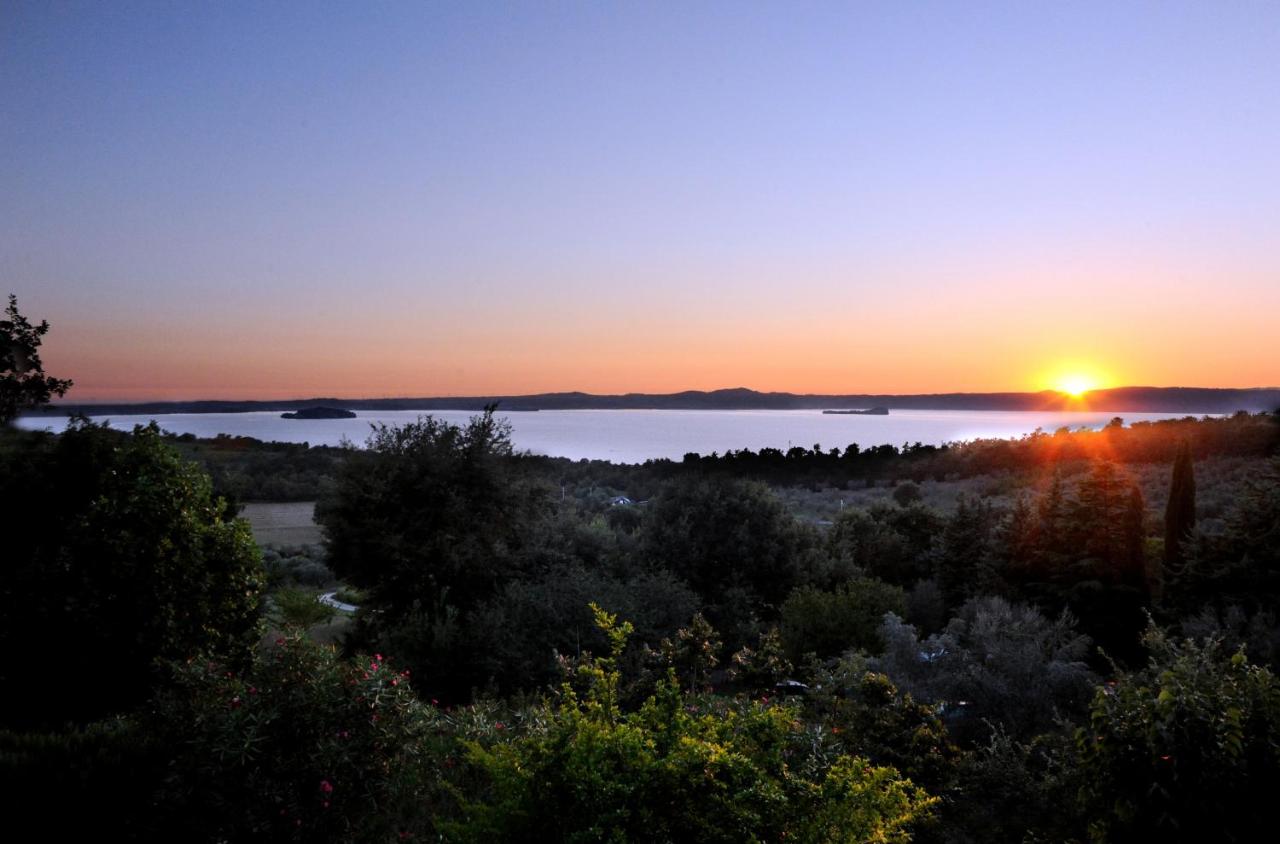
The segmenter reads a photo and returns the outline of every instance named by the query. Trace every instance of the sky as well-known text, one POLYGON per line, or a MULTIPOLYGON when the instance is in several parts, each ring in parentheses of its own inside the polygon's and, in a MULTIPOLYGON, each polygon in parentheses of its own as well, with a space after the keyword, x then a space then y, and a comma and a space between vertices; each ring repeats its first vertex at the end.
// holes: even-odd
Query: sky
POLYGON ((573 390, 608 393, 734 387, 823 393, 1037 390, 1075 374, 1098 385, 1270 386, 1280 384, 1280 12, 1276 3, 866 3, 73 3, 0 1, 0 279, 26 316, 52 324, 42 352, 47 373, 76 380, 68 399, 91 400, 510 394, 573 390))

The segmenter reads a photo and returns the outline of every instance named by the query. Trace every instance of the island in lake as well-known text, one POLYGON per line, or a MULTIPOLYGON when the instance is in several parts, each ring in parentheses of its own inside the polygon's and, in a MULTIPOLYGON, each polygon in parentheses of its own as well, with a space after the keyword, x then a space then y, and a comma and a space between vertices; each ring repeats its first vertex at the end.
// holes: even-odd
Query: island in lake
POLYGON ((833 415, 888 415, 890 410, 886 407, 879 406, 867 409, 828 410, 822 410, 822 414, 833 415))
POLYGON ((291 412, 282 413, 281 417, 287 419, 303 419, 307 420, 326 419, 342 419, 357 418, 357 414, 350 410, 328 407, 310 407, 291 412))

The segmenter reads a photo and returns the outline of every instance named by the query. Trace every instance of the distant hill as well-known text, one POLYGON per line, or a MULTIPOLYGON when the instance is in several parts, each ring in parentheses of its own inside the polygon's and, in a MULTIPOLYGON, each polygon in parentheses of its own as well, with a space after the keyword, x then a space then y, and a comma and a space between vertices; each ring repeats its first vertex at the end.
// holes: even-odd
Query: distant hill
POLYGON ((656 394, 595 395, 581 392, 544 393, 538 395, 359 399, 314 398, 277 401, 200 401, 94 404, 60 403, 44 409, 46 414, 67 415, 77 412, 92 416, 115 415, 158 415, 174 413, 218 413, 264 411, 294 411, 319 405, 334 405, 354 410, 478 411, 491 402, 506 410, 630 409, 725 410, 773 409, 777 410, 882 407, 893 409, 1042 411, 1087 409, 1096 412, 1231 413, 1239 410, 1266 411, 1280 410, 1280 388, 1229 389, 1173 387, 1123 387, 1089 392, 1082 401, 1058 392, 947 393, 914 395, 863 394, 837 395, 760 392, 743 388, 656 394))

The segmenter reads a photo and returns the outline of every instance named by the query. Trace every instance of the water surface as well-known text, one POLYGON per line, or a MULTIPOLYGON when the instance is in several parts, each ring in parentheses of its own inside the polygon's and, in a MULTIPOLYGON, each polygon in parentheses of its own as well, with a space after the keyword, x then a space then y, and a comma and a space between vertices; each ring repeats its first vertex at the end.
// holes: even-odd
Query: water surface
MULTIPOLYGON (((822 445, 823 449, 910 443, 938 444, 987 437, 1015 438, 1039 429, 1051 432, 1060 428, 1100 428, 1117 414, 1104 412, 956 411, 892 410, 889 416, 825 415, 816 410, 546 410, 497 414, 512 423, 514 446, 539 454, 634 463, 656 458, 681 459, 686 452, 712 453, 730 450, 822 445)), ((336 446, 345 439, 360 446, 367 439, 371 423, 402 424, 427 414, 417 411, 357 411, 357 418, 332 420, 287 420, 272 412, 110 416, 109 423, 124 430, 155 419, 164 430, 206 438, 222 433, 272 440, 336 446)), ((20 417, 19 427, 60 429, 65 423, 59 417, 20 417)), ((435 411, 429 415, 461 425, 475 414, 465 411, 435 411)), ((1126 423, 1179 417, 1186 414, 1124 413, 1126 423)))

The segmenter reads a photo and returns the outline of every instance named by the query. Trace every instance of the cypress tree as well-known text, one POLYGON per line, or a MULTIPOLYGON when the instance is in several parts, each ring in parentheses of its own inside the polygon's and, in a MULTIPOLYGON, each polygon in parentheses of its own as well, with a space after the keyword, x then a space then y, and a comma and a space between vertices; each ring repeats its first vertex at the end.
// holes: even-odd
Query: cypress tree
POLYGON ((1147 580, 1145 546, 1146 533, 1145 528, 1145 504, 1140 488, 1132 483, 1123 519, 1123 556, 1121 578, 1123 583, 1143 589, 1148 587, 1147 580))
POLYGON ((1170 492, 1165 515, 1165 562, 1167 567, 1177 569, 1184 561, 1183 544, 1194 528, 1196 520, 1195 509, 1195 478, 1189 444, 1184 440, 1180 445, 1173 465, 1170 492))

